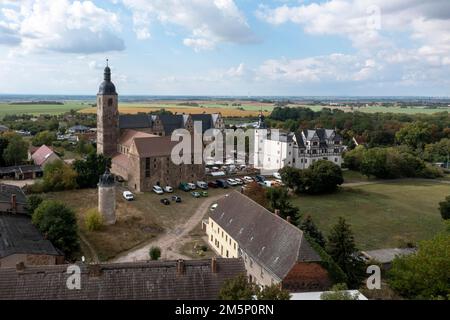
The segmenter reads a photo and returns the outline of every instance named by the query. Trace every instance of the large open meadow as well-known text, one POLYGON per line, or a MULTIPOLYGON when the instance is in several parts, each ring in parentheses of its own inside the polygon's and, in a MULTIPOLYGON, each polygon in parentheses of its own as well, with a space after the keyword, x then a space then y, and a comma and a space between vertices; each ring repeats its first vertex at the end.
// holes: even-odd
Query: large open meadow
POLYGON ((340 191, 330 195, 308 196, 297 196, 291 200, 304 215, 311 215, 321 230, 327 235, 330 229, 337 221, 340 216, 344 217, 351 226, 358 246, 362 249, 374 249, 400 246, 431 238, 438 232, 442 231, 444 227, 438 208, 438 203, 450 194, 450 184, 433 181, 413 180, 394 181, 373 183, 341 187, 340 191))
POLYGON ((16 104, 0 103, 0 119, 9 114, 31 114, 35 115, 46 114, 56 115, 57 114, 61 114, 74 110, 78 111, 84 109, 86 109, 89 105, 89 103, 80 101, 68 101, 61 105, 59 104, 16 104))

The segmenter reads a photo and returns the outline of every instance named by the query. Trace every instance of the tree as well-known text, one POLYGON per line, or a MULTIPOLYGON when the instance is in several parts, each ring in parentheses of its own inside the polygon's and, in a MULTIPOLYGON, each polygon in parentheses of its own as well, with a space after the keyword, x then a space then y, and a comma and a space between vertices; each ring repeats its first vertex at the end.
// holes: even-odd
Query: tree
POLYGON ((325 239, 323 235, 317 227, 313 221, 311 216, 309 215, 300 223, 299 228, 315 241, 319 245, 324 248, 326 243, 325 239))
POLYGON ((423 158, 428 161, 433 162, 445 162, 450 161, 449 156, 450 158, 450 139, 446 138, 445 138, 434 144, 427 144, 425 147, 423 158))
POLYGON ((161 249, 158 247, 151 247, 149 251, 149 255, 151 260, 158 260, 161 256, 161 249))
POLYGON ((58 191, 75 189, 77 186, 76 177, 77 179, 77 173, 73 170, 71 166, 67 164, 60 160, 57 160, 53 162, 48 164, 44 167, 43 183, 43 187, 44 191, 58 191))
POLYGON ((95 153, 95 149, 91 143, 84 138, 80 138, 80 139, 76 146, 75 151, 79 154, 83 155, 95 153))
POLYGON ((264 207, 268 207, 268 202, 266 194, 267 190, 255 182, 252 182, 247 185, 244 192, 247 196, 259 204, 264 207))
POLYGON ((23 162, 27 158, 28 146, 22 137, 18 135, 13 135, 8 139, 9 141, 7 146, 3 152, 3 158, 6 165, 17 165, 23 162))
POLYGON ((364 264, 357 256, 358 250, 355 245, 354 237, 349 225, 346 222, 344 218, 340 217, 337 224, 331 229, 327 244, 327 251, 337 264, 347 276, 347 285, 351 288, 358 288, 364 276, 364 264))
POLYGON ((219 296, 219 300, 253 300, 255 293, 255 285, 249 282, 246 275, 242 274, 234 278, 229 279, 225 281, 220 291, 219 296))
POLYGON ((358 300, 359 298, 359 293, 352 294, 346 290, 348 290, 346 283, 340 283, 342 284, 337 284, 332 287, 330 292, 325 292, 321 294, 320 299, 323 300, 358 300))
POLYGON ((355 170, 359 171, 361 167, 361 164, 363 157, 365 149, 364 146, 360 145, 354 149, 345 153, 343 157, 344 159, 344 163, 347 168, 351 170, 355 170))
POLYGON ((337 165, 329 161, 325 160, 319 160, 312 164, 308 169, 311 173, 310 178, 310 185, 307 192, 312 194, 329 193, 334 191, 344 182, 341 168, 337 165))
POLYGON ((87 156, 86 160, 78 160, 74 162, 73 167, 77 174, 77 180, 76 178, 77 185, 81 188, 91 188, 96 186, 98 182, 100 177, 110 165, 110 159, 105 157, 104 155, 98 155, 94 152, 92 152, 87 156))
POLYGON ((9 141, 7 138, 2 135, 1 137, 0 135, 0 166, 5 166, 6 164, 6 163, 3 157, 4 150, 7 148, 9 141))
POLYGON ((408 145, 412 148, 417 149, 417 148, 422 149, 425 144, 431 142, 432 138, 432 127, 427 123, 418 121, 409 124, 402 128, 396 134, 396 139, 399 143, 408 145))
POLYGON ((32 141, 33 146, 37 146, 38 147, 44 145, 51 146, 52 144, 56 139, 56 134, 47 130, 39 132, 35 135, 32 141))
POLYGON ((291 295, 288 291, 281 288, 280 285, 274 284, 270 286, 266 286, 257 290, 256 294, 257 300, 290 300, 291 295))
POLYGON ((372 175, 378 178, 389 178, 389 173, 386 166, 386 158, 387 156, 386 149, 382 148, 372 148, 364 152, 360 167, 361 172, 368 177, 372 175))
POLYGON ((99 213, 97 209, 90 209, 86 214, 85 221, 85 225, 87 230, 91 231, 95 231, 100 230, 103 224, 103 218, 101 214, 99 213))
POLYGON ((276 209, 280 210, 280 216, 286 219, 289 215, 289 217, 293 218, 297 216, 299 211, 298 208, 291 205, 288 200, 289 197, 286 189, 281 187, 271 188, 266 191, 266 195, 269 202, 269 206, 273 213, 276 209))
POLYGON ((26 203, 27 210, 30 215, 32 215, 38 206, 43 202, 43 198, 37 195, 31 195, 27 197, 27 205, 26 203))
POLYGON ((45 200, 37 207, 32 216, 32 221, 39 231, 43 233, 48 240, 52 242, 54 246, 61 250, 69 257, 73 257, 79 250, 79 245, 78 230, 75 212, 62 203, 57 201, 45 200))
POLYGON ((444 199, 446 200, 439 203, 440 211, 441 215, 444 220, 450 220, 450 196, 448 196, 444 199))
POLYGON ((389 279, 389 284, 391 288, 406 298, 413 299, 450 299, 450 285, 449 281, 450 277, 450 235, 443 233, 430 240, 427 240, 420 243, 417 253, 411 255, 398 257, 394 259, 391 269, 388 273, 389 279))

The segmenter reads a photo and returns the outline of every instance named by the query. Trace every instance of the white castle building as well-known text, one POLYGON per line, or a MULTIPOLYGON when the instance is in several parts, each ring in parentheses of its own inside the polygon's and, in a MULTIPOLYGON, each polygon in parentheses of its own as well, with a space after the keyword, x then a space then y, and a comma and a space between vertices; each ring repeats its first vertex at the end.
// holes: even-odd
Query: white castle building
POLYGON ((264 117, 261 113, 255 133, 254 154, 254 167, 263 170, 276 171, 286 166, 294 167, 300 169, 305 169, 318 160, 327 160, 341 166, 342 162, 342 154, 344 147, 342 144, 342 138, 335 130, 325 129, 303 130, 299 132, 283 132, 276 130, 271 130, 267 128, 264 122, 264 117))

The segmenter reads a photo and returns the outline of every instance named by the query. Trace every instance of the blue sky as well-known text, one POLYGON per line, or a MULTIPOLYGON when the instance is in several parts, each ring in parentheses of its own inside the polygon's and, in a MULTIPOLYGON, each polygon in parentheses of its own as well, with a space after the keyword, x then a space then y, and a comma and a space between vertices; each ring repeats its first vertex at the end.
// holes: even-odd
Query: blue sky
POLYGON ((381 96, 398 95, 450 96, 450 0, 423 1, 415 0, 332 0, 326 1, 276 0, 268 1, 246 0, 105 0, 82 1, 56 0, 26 0, 20 1, 0 0, 0 93, 63 94, 94 94, 101 79, 106 56, 110 59, 114 80, 120 94, 171 95, 377 95, 381 96))

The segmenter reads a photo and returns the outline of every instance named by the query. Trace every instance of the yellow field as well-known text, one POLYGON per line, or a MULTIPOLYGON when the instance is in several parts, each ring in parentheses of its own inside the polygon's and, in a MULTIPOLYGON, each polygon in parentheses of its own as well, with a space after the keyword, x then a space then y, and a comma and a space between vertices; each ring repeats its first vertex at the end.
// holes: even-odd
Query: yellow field
MULTIPOLYGON (((185 113, 194 114, 199 114, 206 113, 204 114, 220 113, 224 117, 251 117, 259 115, 259 111, 255 110, 242 110, 227 108, 216 108, 210 107, 206 108, 194 107, 141 107, 119 106, 119 112, 122 114, 126 114, 147 113, 165 109, 175 114, 181 114, 185 113)), ((87 108, 78 111, 84 113, 95 113, 97 109, 93 108, 87 108)), ((269 112, 262 112, 267 116, 271 113, 269 112)))

